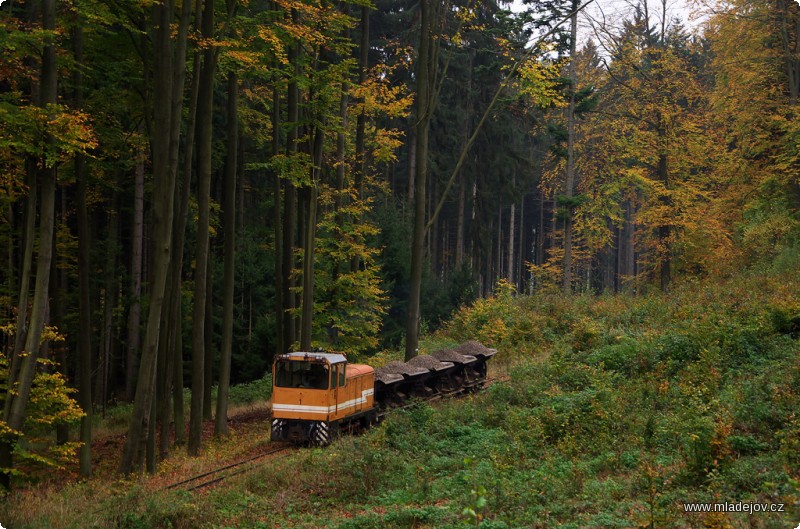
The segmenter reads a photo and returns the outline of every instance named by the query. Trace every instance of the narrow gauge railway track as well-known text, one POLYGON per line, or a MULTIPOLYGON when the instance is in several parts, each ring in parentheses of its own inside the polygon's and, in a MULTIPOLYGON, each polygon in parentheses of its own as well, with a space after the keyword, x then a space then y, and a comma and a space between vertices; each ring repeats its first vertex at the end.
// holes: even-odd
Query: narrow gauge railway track
MULTIPOLYGON (((189 491, 197 491, 211 486, 230 478, 253 470, 266 463, 266 461, 253 463, 268 456, 278 454, 287 455, 295 449, 299 448, 295 445, 282 445, 273 448, 268 451, 249 458, 214 469, 202 473, 169 485, 160 490, 168 490, 179 489, 189 491), (202 482, 203 478, 209 478, 202 482)), ((425 402, 433 402, 468 394, 495 383, 508 380, 509 376, 496 376, 458 390, 443 393, 426 400, 416 400, 402 406, 393 407, 382 411, 378 416, 381 420, 394 411, 411 408, 425 402)))
POLYGON ((270 455, 282 454, 286 455, 297 447, 290 445, 282 445, 273 448, 268 451, 234 463, 228 464, 218 468, 210 470, 164 487, 162 490, 168 490, 179 489, 189 491, 194 491, 202 489, 223 481, 228 478, 248 472, 265 463, 263 462, 253 463, 270 455), (205 478, 211 478, 204 481, 199 481, 205 478))

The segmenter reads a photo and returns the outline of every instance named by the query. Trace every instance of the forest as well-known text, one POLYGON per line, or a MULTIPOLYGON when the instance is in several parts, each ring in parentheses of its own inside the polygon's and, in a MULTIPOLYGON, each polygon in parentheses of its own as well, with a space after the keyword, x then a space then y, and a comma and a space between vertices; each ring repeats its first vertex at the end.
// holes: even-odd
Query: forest
MULTIPOLYGON (((497 296, 632 299, 731 281, 743 272, 776 269, 796 273, 800 266, 800 7, 795 0, 696 0, 693 23, 673 16, 674 0, 628 0, 611 13, 603 0, 526 0, 518 5, 496 0, 5 0, 0 5, 0 237, 6 264, 0 270, 0 481, 8 489, 35 467, 57 468, 79 459, 81 475, 92 475, 93 416, 126 404, 130 412, 120 474, 152 472, 174 452, 203 453, 202 423, 213 420, 216 435, 226 436, 230 386, 268 377, 275 354, 319 348, 366 362, 394 352, 408 359, 419 353, 421 340, 497 296)), ((503 328, 482 337, 494 348, 503 328)), ((800 307, 783 311, 790 329, 800 307)))

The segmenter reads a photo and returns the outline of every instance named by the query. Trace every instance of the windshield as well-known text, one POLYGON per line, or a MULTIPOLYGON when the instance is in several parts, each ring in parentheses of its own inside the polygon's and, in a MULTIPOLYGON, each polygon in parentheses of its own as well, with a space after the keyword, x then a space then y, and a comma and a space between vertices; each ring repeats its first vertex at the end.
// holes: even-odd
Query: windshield
POLYGON ((277 362, 275 372, 275 386, 289 388, 328 389, 328 367, 326 364, 303 361, 295 361, 287 360, 277 362))

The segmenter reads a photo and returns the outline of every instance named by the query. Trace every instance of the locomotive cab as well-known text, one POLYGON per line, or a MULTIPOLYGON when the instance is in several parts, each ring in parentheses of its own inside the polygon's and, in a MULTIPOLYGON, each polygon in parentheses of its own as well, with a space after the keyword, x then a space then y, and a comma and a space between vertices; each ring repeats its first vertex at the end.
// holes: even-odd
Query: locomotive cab
POLYGON ((374 392, 374 370, 366 365, 348 364, 345 355, 330 353, 297 352, 278 356, 273 366, 272 425, 271 437, 272 441, 288 441, 296 443, 327 445, 335 434, 343 428, 365 425, 376 418, 373 398, 374 392))

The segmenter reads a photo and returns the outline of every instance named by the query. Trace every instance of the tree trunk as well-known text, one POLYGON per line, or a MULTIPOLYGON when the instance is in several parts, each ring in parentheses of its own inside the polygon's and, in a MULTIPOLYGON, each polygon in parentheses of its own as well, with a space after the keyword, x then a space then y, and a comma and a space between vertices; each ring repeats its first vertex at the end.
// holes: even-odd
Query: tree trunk
MULTIPOLYGON (((31 286, 31 272, 33 268, 33 244, 36 238, 36 212, 38 187, 35 167, 34 163, 28 163, 28 198, 25 202, 25 224, 23 236, 24 241, 22 259, 22 267, 19 288, 19 300, 17 304, 17 330, 14 340, 14 351, 12 355, 9 380, 16 380, 19 370, 20 354, 25 347, 25 338, 28 333, 28 297, 31 286)), ((4 412, 6 417, 11 410, 11 399, 6 399, 4 412)))
MULTIPOLYGON (((153 447, 154 461, 156 454, 160 460, 165 460, 169 454, 169 443, 171 420, 170 408, 171 404, 171 386, 173 382, 174 355, 170 349, 170 339, 171 331, 167 326, 163 326, 159 345, 157 386, 156 393, 156 420, 159 432, 157 452, 155 442, 155 433, 153 437, 153 447)), ((169 288, 168 293, 165 297, 165 304, 166 310, 165 317, 167 321, 172 321, 171 308, 173 304, 172 298, 176 295, 175 288, 169 288)), ((155 472, 155 464, 152 468, 148 468, 148 472, 155 472)))
MULTIPOLYGON (((281 218, 281 180, 278 171, 273 170, 273 192, 274 196, 273 215, 275 254, 274 264, 275 276, 275 312, 276 352, 282 353, 287 351, 286 340, 284 332, 284 297, 283 246, 283 228, 281 218)), ((271 154, 273 158, 279 155, 280 149, 280 93, 277 81, 273 87, 272 116, 272 150, 271 154)))
MULTIPOLYGON (((91 387, 91 374, 92 370, 90 285, 89 281, 90 263, 89 257, 90 235, 86 200, 87 184, 87 174, 84 156, 79 154, 75 159, 75 172, 78 183, 77 192, 78 256, 78 275, 79 305, 78 367, 79 403, 85 415, 81 420, 80 433, 81 448, 79 458, 80 473, 84 476, 91 475, 92 404, 91 387)), ((83 30, 78 26, 74 31, 74 47, 75 61, 80 67, 83 63, 83 30)), ((75 68, 74 79, 76 108, 82 108, 83 104, 82 68, 75 68)))
POLYGON ((515 252, 514 254, 515 246, 515 224, 516 220, 515 213, 515 204, 513 201, 510 206, 509 225, 509 233, 506 265, 508 282, 513 286, 515 283, 515 252))
MULTIPOLYGON (((671 281, 671 227, 668 223, 670 218, 666 218, 661 221, 665 223, 658 228, 660 262, 660 286, 662 291, 667 291, 671 281)), ((668 158, 666 153, 659 154, 658 172, 659 179, 664 185, 666 192, 670 191, 668 158)), ((662 203, 667 207, 671 207, 671 198, 665 195, 662 199, 662 203)))
POLYGON ((134 207, 132 241, 131 280, 131 302, 128 317, 127 331, 126 386, 125 396, 128 402, 133 401, 134 391, 134 383, 141 342, 140 326, 141 322, 141 292, 142 270, 144 194, 144 160, 139 160, 136 166, 134 182, 134 207))
POLYGON ((503 261, 502 248, 503 250, 503 241, 502 232, 503 222, 502 207, 500 207, 498 211, 497 229, 496 252, 496 267, 494 271, 493 278, 496 280, 504 276, 503 261))
POLYGON ((304 245, 302 305, 301 338, 301 350, 310 352, 312 344, 313 320, 314 264, 317 203, 317 186, 322 160, 324 133, 321 128, 317 126, 313 138, 313 153, 312 182, 308 190, 306 230, 304 245))
POLYGON ((236 197, 237 159, 238 150, 237 77, 236 72, 230 72, 228 78, 228 100, 227 157, 225 169, 223 218, 224 232, 224 270, 222 342, 218 391, 217 395, 215 431, 216 435, 228 435, 227 412, 232 350, 233 312, 235 273, 236 197))
POLYGON ((635 288, 636 275, 635 264, 635 235, 634 212, 632 201, 628 200, 626 204, 626 209, 625 224, 623 237, 625 252, 624 250, 623 285, 623 290, 629 293, 633 292, 635 288))
MULTIPOLYGON (((363 110, 357 117, 356 129, 355 152, 355 185, 358 192, 358 197, 362 199, 363 189, 363 184, 366 171, 365 135, 366 119, 366 115, 363 110)), ((360 30, 361 34, 359 50, 358 75, 358 83, 363 86, 365 84, 367 77, 370 42, 369 38, 370 32, 370 7, 362 6, 361 9, 360 30)))
POLYGON ((212 401, 213 371, 214 357, 213 332, 214 328, 213 323, 213 271, 214 261, 212 257, 214 253, 213 249, 210 245, 209 250, 208 264, 206 272, 206 300, 204 334, 204 373, 203 382, 204 386, 203 395, 203 420, 212 420, 212 401))
POLYGON ((418 354, 419 327, 420 321, 420 301, 425 242, 428 139, 432 110, 435 65, 434 61, 432 28, 433 24, 432 0, 420 0, 421 17, 420 28, 420 40, 417 63, 417 82, 415 142, 416 154, 415 158, 416 168, 414 183, 415 192, 414 203, 414 224, 412 240, 410 289, 407 313, 405 359, 409 360, 418 354))
MULTIPOLYGON (((172 109, 170 125, 169 172, 174 182, 173 207, 179 207, 178 221, 174 223, 172 236, 174 249, 168 272, 168 286, 165 294, 163 320, 166 324, 162 326, 159 341, 156 405, 152 411, 155 415, 158 428, 158 446, 156 446, 156 427, 151 428, 148 446, 148 472, 154 472, 157 457, 164 461, 169 455, 171 424, 170 410, 172 397, 179 399, 178 405, 181 410, 181 421, 176 423, 176 442, 181 440, 183 431, 182 354, 175 352, 176 334, 181 333, 180 304, 182 295, 181 282, 181 271, 183 259, 183 241, 189 194, 189 172, 185 174, 181 186, 177 185, 180 154, 180 138, 185 84, 187 39, 192 13, 192 2, 187 0, 182 3, 174 55, 174 70, 171 89, 172 109), (174 374, 177 370, 181 372, 177 381, 174 374)), ((190 115, 187 136, 187 152, 191 154, 191 143, 189 139, 193 134, 196 91, 192 90, 193 106, 189 110, 190 115)), ((199 1, 195 11, 200 12, 199 1)))
POLYGON ((417 160, 416 154, 417 146, 416 137, 412 131, 409 135, 408 143, 408 191, 407 195, 408 203, 413 205, 416 197, 415 194, 415 187, 417 160))
MULTIPOLYGON (((34 163, 28 163, 28 196, 26 201, 23 240, 24 238, 23 260, 19 288, 19 297, 17 307, 16 330, 15 340, 9 372, 9 383, 17 380, 23 351, 28 327, 28 304, 34 247, 37 211, 37 195, 38 191, 37 180, 34 163)), ((13 398, 7 397, 4 404, 4 417, 8 417, 13 398)))
MULTIPOLYGON (((203 61, 201 69, 197 117, 197 159, 198 203, 197 243, 195 255, 192 348, 192 374, 190 419, 188 453, 193 456, 198 455, 201 444, 205 379, 205 321, 207 274, 209 255, 209 217, 211 174, 213 100, 215 55, 213 49, 208 48, 203 51, 203 61)), ((214 0, 205 0, 203 12, 202 33, 205 38, 212 38, 214 29, 214 0)))
POLYGON ((172 117, 172 77, 174 73, 170 26, 173 10, 173 0, 166 0, 162 3, 154 4, 152 10, 154 33, 154 101, 152 155, 154 172, 153 179, 153 223, 154 227, 153 246, 153 266, 150 285, 149 310, 138 375, 133 410, 120 469, 125 474, 141 469, 144 453, 143 449, 149 427, 154 391, 157 348, 162 318, 162 309, 171 254, 174 208, 174 195, 175 177, 169 170, 171 121, 172 117))
MULTIPOLYGON (((16 386, 16 395, 9 393, 6 400, 11 401, 10 412, 3 418, 9 428, 19 431, 25 420, 29 395, 32 386, 49 297, 50 270, 52 262, 52 254, 54 231, 56 176, 56 167, 45 162, 41 174, 41 198, 39 244, 34 295, 29 327, 24 346, 25 355, 19 361, 19 374, 17 379, 8 381, 9 388, 16 386)), ((57 102, 57 71, 55 47, 53 43, 53 37, 48 37, 42 53, 41 104, 43 108, 57 102)), ((5 435, 0 442, 0 468, 13 468, 12 452, 16 439, 5 435)), ((42 26, 45 31, 55 31, 55 0, 42 0, 42 26)), ((0 472, 0 484, 10 489, 10 473, 0 472)), ((53 139, 49 136, 47 141, 52 144, 53 139)))
POLYGON ((463 264, 464 256, 464 241, 465 219, 465 192, 466 184, 462 178, 459 184, 459 195, 457 215, 456 240, 455 257, 455 265, 458 269, 463 264))
POLYGON ((536 254, 534 264, 540 265, 544 263, 544 241, 545 233, 544 235, 545 225, 544 216, 545 208, 545 193, 540 189, 539 191, 540 203, 538 219, 538 227, 536 239, 536 254))
POLYGON ((574 159, 575 137, 576 75, 575 61, 577 34, 577 12, 579 1, 573 0, 571 9, 573 13, 571 18, 570 35, 570 62, 569 67, 570 89, 570 97, 567 112, 568 147, 565 188, 565 195, 567 199, 564 233, 563 288, 564 293, 569 294, 572 288, 572 262, 573 228, 573 205, 572 201, 575 183, 575 163, 574 159))
POLYGON ((525 240, 524 236, 525 226, 525 195, 523 192, 520 202, 519 227, 519 236, 517 254, 515 266, 517 267, 517 286, 518 292, 524 292, 524 281, 523 262, 525 255, 525 248, 524 244, 525 240))
POLYGON ((101 344, 99 353, 95 392, 95 399, 104 411, 108 400, 108 388, 110 373, 114 332, 114 312, 117 301, 117 287, 118 275, 116 271, 116 253, 115 248, 119 239, 119 193, 116 187, 112 193, 111 206, 108 210, 108 232, 106 240, 107 251, 104 266, 103 309, 103 326, 101 332, 101 344))
MULTIPOLYGON (((296 339, 296 320, 293 314, 295 306, 293 269, 294 269, 295 228, 296 218, 296 189, 293 182, 287 178, 284 185, 283 252, 282 256, 283 286, 282 298, 284 304, 283 308, 284 330, 283 334, 285 343, 283 352, 288 352, 296 339)), ((295 75, 288 84, 287 103, 287 119, 291 126, 287 136, 286 153, 290 158, 296 156, 298 135, 297 124, 299 117, 299 98, 298 87, 295 75)), ((294 65, 295 73, 299 73, 298 56, 298 47, 290 46, 288 54, 290 63, 294 65)), ((297 19, 297 14, 293 12, 293 18, 297 19)))
MULTIPOLYGON (((182 275, 184 252, 183 252, 191 189, 194 142, 197 129, 196 124, 200 79, 200 52, 195 50, 194 55, 191 87, 190 92, 181 188, 179 210, 173 235, 174 249, 174 257, 170 265, 170 274, 174 294, 171 301, 172 305, 169 309, 169 350, 173 357, 173 377, 172 384, 174 425, 175 423, 175 445, 185 444, 184 381, 183 340, 182 325, 182 275)), ((196 24, 202 24, 202 0, 197 0, 194 11, 196 24)))

